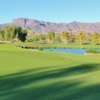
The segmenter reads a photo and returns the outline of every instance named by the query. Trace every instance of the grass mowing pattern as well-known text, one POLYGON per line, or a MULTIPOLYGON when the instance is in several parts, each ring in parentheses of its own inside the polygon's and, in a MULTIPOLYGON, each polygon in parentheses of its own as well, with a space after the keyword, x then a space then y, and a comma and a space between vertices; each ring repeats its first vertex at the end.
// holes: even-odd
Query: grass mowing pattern
POLYGON ((0 44, 0 100, 98 100, 100 97, 100 77, 99 79, 100 73, 100 57, 96 57, 80 55, 64 53, 49 52, 39 51, 28 50, 16 48, 15 49, 14 45, 8 44, 0 44))

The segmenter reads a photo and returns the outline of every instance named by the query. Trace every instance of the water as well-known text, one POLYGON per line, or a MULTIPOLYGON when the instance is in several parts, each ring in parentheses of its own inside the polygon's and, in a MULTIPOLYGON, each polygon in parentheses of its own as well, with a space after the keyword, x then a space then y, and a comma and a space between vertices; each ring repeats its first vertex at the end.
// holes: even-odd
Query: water
MULTIPOLYGON (((77 54, 84 54, 85 53, 87 49, 85 48, 86 49, 74 48, 45 48, 44 51, 51 51, 51 50, 55 52, 64 52, 77 54)), ((96 48, 96 50, 100 51, 100 48, 96 48)), ((34 49, 37 50, 39 49, 34 49)))
POLYGON ((51 50, 55 52, 64 52, 77 54, 84 54, 85 53, 87 49, 83 49, 75 48, 47 48, 49 49, 45 48, 44 51, 50 51, 51 50))
POLYGON ((70 48, 72 49, 68 48, 63 49, 65 48, 58 48, 54 49, 56 48, 52 48, 50 49, 44 49, 44 51, 50 51, 51 50, 57 52, 65 52, 77 54, 84 54, 86 51, 86 49, 79 49, 73 48, 75 49, 70 48))

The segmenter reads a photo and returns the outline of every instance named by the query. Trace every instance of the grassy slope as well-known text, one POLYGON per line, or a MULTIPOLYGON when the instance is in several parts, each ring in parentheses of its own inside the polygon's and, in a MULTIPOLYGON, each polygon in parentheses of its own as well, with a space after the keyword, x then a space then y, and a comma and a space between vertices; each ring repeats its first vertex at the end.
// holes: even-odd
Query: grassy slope
POLYGON ((98 100, 100 97, 100 77, 99 79, 100 73, 100 57, 96 57, 80 55, 71 54, 63 53, 48 52, 36 51, 21 49, 14 47, 14 45, 6 44, 0 44, 0 100, 98 100))

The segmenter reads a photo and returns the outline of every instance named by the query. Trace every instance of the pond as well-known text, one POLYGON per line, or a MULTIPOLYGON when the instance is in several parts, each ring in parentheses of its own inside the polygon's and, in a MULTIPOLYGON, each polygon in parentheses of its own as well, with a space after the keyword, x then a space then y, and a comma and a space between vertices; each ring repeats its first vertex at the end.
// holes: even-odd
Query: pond
MULTIPOLYGON (((85 53, 87 49, 74 48, 45 48, 44 51, 49 51, 60 52, 64 52, 77 54, 84 54, 85 53)), ((37 50, 36 48, 35 50, 37 50)))
POLYGON ((85 53, 87 49, 83 49, 75 48, 52 48, 50 49, 44 49, 44 51, 50 51, 51 50, 57 52, 65 52, 77 54, 84 54, 85 53))
MULTIPOLYGON (((85 53, 87 49, 85 47, 84 49, 78 48, 44 48, 44 51, 49 51, 60 52, 64 52, 77 54, 84 54, 85 53)), ((95 48, 95 50, 100 51, 100 48, 95 48)), ((39 49, 35 49, 33 50, 37 50, 39 49)))

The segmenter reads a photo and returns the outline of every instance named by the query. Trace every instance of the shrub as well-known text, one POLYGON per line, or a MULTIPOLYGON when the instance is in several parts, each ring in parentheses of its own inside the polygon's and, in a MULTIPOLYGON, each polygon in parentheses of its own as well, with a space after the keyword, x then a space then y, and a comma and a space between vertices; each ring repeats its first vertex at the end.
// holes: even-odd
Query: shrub
POLYGON ((92 49, 88 49, 87 48, 86 53, 100 53, 100 51, 94 50, 96 49, 90 48, 92 49))
POLYGON ((43 51, 45 49, 42 47, 38 47, 38 48, 39 51, 43 51))
POLYGON ((53 50, 50 50, 50 52, 53 52, 53 50))

